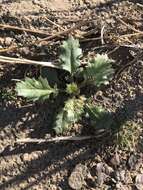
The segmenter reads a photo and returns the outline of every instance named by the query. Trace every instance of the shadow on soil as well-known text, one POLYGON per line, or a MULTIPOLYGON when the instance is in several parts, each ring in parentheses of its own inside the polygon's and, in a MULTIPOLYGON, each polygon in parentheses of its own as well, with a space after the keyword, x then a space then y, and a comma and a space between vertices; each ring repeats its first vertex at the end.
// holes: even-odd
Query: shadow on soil
MULTIPOLYGON (((68 168, 70 173, 76 164, 80 163, 84 164, 87 160, 95 158, 98 153, 99 155, 102 151, 106 152, 109 146, 114 146, 114 140, 117 132, 119 131, 123 124, 130 120, 134 120, 138 111, 142 110, 143 94, 138 93, 134 99, 129 99, 127 102, 126 100, 122 102, 122 105, 119 105, 116 111, 111 115, 114 119, 116 124, 109 134, 107 134, 101 138, 78 142, 72 142, 46 143, 39 144, 33 143, 19 145, 15 143, 12 148, 6 147, 2 153, 1 151, 0 157, 5 157, 11 158, 15 155, 22 157, 24 153, 29 153, 29 155, 36 151, 41 151, 42 153, 36 159, 34 158, 25 162, 25 161, 21 159, 25 167, 24 171, 21 171, 21 173, 2 183, 1 182, 0 189, 4 190, 11 186, 19 185, 25 181, 27 181, 27 186, 22 189, 24 190, 28 190, 42 181, 47 179, 53 175, 57 173, 61 173, 68 168), (29 183, 29 178, 34 176, 35 180, 29 183)), ((29 133, 27 137, 36 138, 44 138, 48 134, 53 134, 50 127, 54 118, 52 114, 54 111, 48 102, 42 105, 37 104, 28 107, 18 108, 13 107, 15 106, 5 107, 3 103, 0 109, 0 131, 5 130, 10 126, 10 130, 15 134, 15 140, 19 132, 23 131, 28 128, 29 133)), ((65 175, 62 180, 56 184, 60 187, 64 189, 69 189, 67 181, 69 179, 65 175)), ((94 130, 86 127, 88 126, 84 126, 81 132, 81 135, 87 135, 86 131, 92 131, 94 130)))
MULTIPOLYGON (((95 139, 87 141, 79 142, 73 142, 75 143, 69 142, 70 143, 64 142, 60 143, 36 144, 31 144, 15 145, 15 148, 11 151, 12 150, 7 150, 5 149, 1 154, 1 156, 9 156, 17 154, 30 153, 34 151, 40 150, 41 151, 46 150, 46 152, 41 155, 36 159, 32 159, 34 160, 26 162, 27 169, 25 169, 25 171, 0 185, 0 189, 4 189, 10 185, 15 184, 19 184, 23 181, 28 179, 30 177, 40 174, 39 177, 36 178, 34 182, 27 184, 29 185, 23 189, 27 190, 41 181, 58 172, 64 171, 67 167, 72 168, 77 164, 83 162, 83 163, 88 159, 94 159, 97 153, 101 151, 101 149, 105 149, 110 145, 114 145, 112 144, 111 143, 111 138, 114 139, 113 133, 110 137, 103 139, 103 137, 101 142, 100 139, 95 139), (46 169, 50 167, 54 162, 54 168, 49 170, 47 174, 46 169), (77 151, 81 149, 83 149, 79 155, 73 154, 77 151), (98 147, 100 147, 100 151, 96 144, 97 140, 98 140, 98 147)), ((134 100, 125 101, 123 104, 124 105, 121 109, 120 106, 113 115, 115 118, 115 122, 117 123, 116 127, 117 127, 114 131, 115 134, 119 129, 126 121, 131 120, 134 118, 137 112, 141 107, 136 106, 137 102, 143 101, 143 94, 137 94, 134 100)), ((67 182, 66 179, 60 183, 59 186, 63 187, 67 186, 67 182)), ((24 113, 28 110, 24 108, 23 113, 24 113)), ((29 127, 29 123, 25 123, 27 127, 28 125, 29 127)))
MULTIPOLYGON (((76 142, 43 143, 41 144, 31 143, 19 145, 15 143, 12 149, 8 146, 0 153, 0 157, 5 157, 11 158, 15 155, 22 157, 24 153, 29 153, 29 155, 36 151, 41 151, 42 153, 36 159, 34 158, 25 162, 22 158, 22 163, 25 167, 24 171, 8 180, 0 185, 0 189, 5 189, 8 187, 18 185, 25 181, 28 181, 30 177, 36 176, 34 182, 28 182, 26 187, 23 188, 23 190, 27 190, 38 184, 43 180, 45 180, 57 173, 61 173, 68 168, 70 173, 77 163, 85 163, 89 159, 94 159, 98 153, 99 155, 102 151, 106 152, 110 146, 115 146, 114 142, 116 134, 122 126, 127 121, 134 120, 136 117, 138 111, 142 110, 143 94, 137 93, 135 99, 123 100, 122 105, 118 105, 117 111, 111 114, 116 124, 110 132, 101 138, 94 139, 86 141, 76 142)), ((5 107, 4 103, 1 102, 0 113, 0 131, 5 131, 10 130, 15 135, 14 139, 16 139, 20 132, 25 133, 25 130, 28 129, 28 137, 35 138, 45 138, 47 134, 52 134, 51 126, 54 119, 53 113, 55 112, 55 108, 51 106, 49 102, 42 104, 37 104, 26 107, 16 108, 15 106, 5 107)), ((81 135, 94 134, 93 129, 88 128, 85 124, 80 134, 81 135)), ((67 176, 64 176, 64 181, 63 179, 58 183, 59 187, 69 189, 67 181, 67 176)), ((126 60, 124 55, 124 59, 121 65, 127 62, 134 58, 130 55, 128 60, 126 60)), ((114 55, 116 58, 116 60, 120 60, 121 58, 114 55)), ((121 53, 120 50, 116 52, 118 56, 121 53)), ((5 88, 8 84, 8 83, 2 84, 5 88)), ((8 71, 3 79, 7 77, 5 76, 10 74, 8 71)), ((15 75, 16 75, 17 71, 14 71, 15 75)), ((11 73, 12 79, 13 77, 13 73, 11 73)), ((55 106, 58 103, 54 102, 55 106)))

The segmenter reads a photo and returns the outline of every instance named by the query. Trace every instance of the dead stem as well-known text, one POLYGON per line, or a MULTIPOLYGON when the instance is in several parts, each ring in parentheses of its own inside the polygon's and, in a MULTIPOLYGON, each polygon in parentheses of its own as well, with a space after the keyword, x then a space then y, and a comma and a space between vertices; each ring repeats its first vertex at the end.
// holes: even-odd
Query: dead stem
POLYGON ((142 33, 143 35, 143 32, 138 30, 129 24, 128 24, 124 21, 118 17, 117 19, 124 25, 128 28, 132 30, 137 33, 142 33))
POLYGON ((2 56, 0 56, 0 63, 4 63, 15 64, 26 64, 39 65, 49 67, 60 69, 59 66, 55 65, 51 62, 46 62, 38 61, 30 60, 21 58, 17 58, 2 56))
POLYGON ((17 138, 16 143, 44 143, 51 142, 66 141, 79 141, 91 139, 96 137, 94 136, 65 136, 63 137, 58 137, 46 139, 38 139, 34 138, 32 139, 28 138, 24 139, 18 139, 17 138))
POLYGON ((50 34, 43 31, 38 30, 34 29, 23 28, 22 26, 22 28, 20 27, 9 25, 4 24, 0 24, 0 28, 1 30, 6 29, 15 30, 24 32, 22 31, 25 31, 26 32, 35 34, 40 35, 49 36, 50 34))
MULTIPOLYGON (((33 45, 38 44, 42 42, 46 42, 44 44, 47 45, 52 41, 50 40, 52 40, 58 37, 68 34, 68 35, 75 30, 80 27, 86 22, 89 20, 86 20, 85 22, 85 20, 81 22, 75 26, 66 30, 58 32, 55 34, 51 36, 49 36, 45 38, 39 39, 41 40, 36 40, 33 42, 27 45, 29 47, 33 45), (47 42, 45 41, 49 41, 47 42)), ((22 46, 14 46, 4 49, 0 50, 0 53, 2 53, 10 51, 14 50, 13 51, 19 48, 27 47, 24 45, 20 45, 22 46)))

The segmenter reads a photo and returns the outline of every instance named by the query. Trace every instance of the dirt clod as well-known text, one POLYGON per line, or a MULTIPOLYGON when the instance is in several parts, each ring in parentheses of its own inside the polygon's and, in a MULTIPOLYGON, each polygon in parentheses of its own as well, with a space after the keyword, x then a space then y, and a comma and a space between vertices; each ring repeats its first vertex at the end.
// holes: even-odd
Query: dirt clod
POLYGON ((78 164, 73 171, 70 176, 68 180, 69 185, 72 189, 76 189, 77 190, 82 188, 83 186, 84 184, 85 186, 85 179, 88 177, 89 173, 88 169, 85 165, 79 164, 78 164))

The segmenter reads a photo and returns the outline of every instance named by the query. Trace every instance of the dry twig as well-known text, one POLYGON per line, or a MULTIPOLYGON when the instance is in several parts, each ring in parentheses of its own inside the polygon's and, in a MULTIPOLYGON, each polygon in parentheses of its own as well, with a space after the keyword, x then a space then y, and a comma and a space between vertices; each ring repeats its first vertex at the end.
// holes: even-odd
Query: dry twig
POLYGON ((39 44, 41 42, 45 41, 49 41, 61 36, 65 35, 66 34, 70 35, 68 34, 75 30, 79 27, 83 25, 83 22, 82 22, 80 23, 79 24, 74 26, 74 27, 68 29, 60 32, 58 32, 55 34, 51 36, 35 41, 39 44))
POLYGON ((44 139, 38 139, 34 138, 32 139, 28 138, 24 139, 18 139, 17 138, 16 143, 45 143, 52 142, 67 141, 79 141, 91 139, 96 137, 94 136, 66 136, 64 137, 59 137, 44 139))
MULTIPOLYGON (((43 38, 39 40, 35 40, 35 41, 27 45, 29 47, 33 45, 41 43, 41 42, 46 42, 46 43, 44 43, 44 45, 48 45, 51 41, 49 40, 52 40, 58 37, 68 34, 68 35, 72 32, 84 24, 82 23, 85 23, 85 20, 82 22, 81 22, 75 26, 66 30, 59 32, 58 32, 55 34, 51 36, 45 37, 47 38, 43 38), (49 41, 47 42, 46 41, 49 41)), ((20 45, 22 46, 14 46, 4 49, 0 50, 0 53, 8 52, 9 51, 13 51, 19 48, 27 47, 24 45, 20 45)))
POLYGON ((120 69, 117 73, 115 78, 118 79, 119 79, 119 77, 123 71, 124 71, 130 66, 134 64, 139 61, 139 60, 143 58, 143 51, 140 51, 132 61, 131 61, 120 69))
POLYGON ((105 44, 104 39, 104 33, 105 25, 103 25, 103 27, 101 29, 101 44, 104 45, 105 44))
POLYGON ((137 33, 142 33, 143 35, 143 32, 138 30, 129 24, 128 24, 124 21, 118 17, 117 19, 128 28, 132 30, 137 33))
POLYGON ((62 30, 64 31, 64 28, 58 24, 52 21, 48 18, 46 18, 47 21, 52 24, 56 26, 62 30))
POLYGON ((3 29, 1 30, 6 29, 21 31, 23 32, 24 30, 26 32, 35 34, 40 35, 49 36, 50 34, 43 31, 38 30, 34 29, 29 29, 25 28, 21 27, 23 28, 19 27, 5 24, 0 24, 0 29, 3 29))
POLYGON ((15 58, 3 56, 0 56, 0 63, 4 63, 15 64, 26 64, 39 65, 49 67, 60 69, 59 66, 56 65, 51 62, 47 62, 37 61, 31 60, 20 58, 15 58))
POLYGON ((143 36, 143 32, 134 32, 136 33, 128 34, 124 34, 119 37, 121 38, 129 37, 136 36, 143 36))

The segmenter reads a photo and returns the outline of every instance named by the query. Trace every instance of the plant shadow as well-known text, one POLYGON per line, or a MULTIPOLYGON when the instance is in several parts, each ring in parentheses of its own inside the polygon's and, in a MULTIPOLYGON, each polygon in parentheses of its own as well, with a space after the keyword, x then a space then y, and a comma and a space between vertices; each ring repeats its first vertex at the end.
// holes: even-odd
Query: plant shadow
MULTIPOLYGON (((69 174, 76 164, 81 163, 85 164, 88 159, 94 160, 95 157, 103 151, 106 152, 110 146, 115 147, 116 134, 119 132, 123 124, 130 120, 134 120, 137 116, 138 111, 142 111, 143 94, 140 92, 136 94, 135 98, 128 99, 123 101, 114 112, 111 112, 111 116, 114 120, 115 125, 113 125, 111 129, 102 134, 95 130, 89 126, 88 122, 83 121, 83 127, 80 132, 80 135, 94 135, 98 134, 99 137, 87 141, 67 142, 43 143, 34 143, 18 144, 14 142, 28 131, 27 137, 34 138, 44 138, 54 136, 52 128, 52 124, 55 119, 56 114, 56 109, 60 103, 59 112, 62 107, 61 101, 59 101, 59 97, 51 103, 48 101, 42 104, 37 103, 32 105, 28 107, 23 107, 19 108, 15 107, 15 105, 7 107, 3 102, 0 111, 0 131, 4 131, 5 135, 7 136, 7 133, 11 133, 13 138, 14 133, 14 138, 11 143, 15 145, 7 145, 4 150, 2 150, 0 154, 0 158, 8 158, 14 159, 14 156, 21 157, 21 162, 25 168, 18 174, 17 174, 10 179, 4 182, 0 185, 0 189, 5 189, 11 186, 19 185, 33 176, 35 176, 34 182, 28 182, 23 189, 27 190, 38 184, 40 184, 42 180, 46 180, 59 172, 62 176, 64 171, 68 169, 68 173, 64 175, 64 179, 59 180, 57 183, 61 188, 65 189, 69 189, 68 184, 68 176, 69 174), (26 154, 31 155, 37 151, 42 153, 35 158, 30 159, 26 161, 23 159, 23 155, 26 154)), ((122 66, 127 61, 126 59, 119 65, 122 66)), ((7 172, 3 168, 3 176, 7 172)), ((10 171, 15 169, 9 167, 10 171)), ((107 87, 102 89, 105 92, 107 87)), ((131 55, 129 59, 134 59, 131 55)), ((7 138, 11 138, 10 134, 7 138)), ((4 136, 2 140, 4 140, 6 137, 4 136)), ((115 53, 119 54, 119 51, 115 53)))
MULTIPOLYGON (((31 153, 35 151, 45 151, 45 153, 41 154, 38 158, 27 161, 26 165, 26 169, 18 175, 0 185, 0 189, 4 189, 9 186, 13 184, 17 184, 17 185, 23 181, 28 180, 31 176, 36 175, 36 178, 34 182, 30 183, 23 189, 27 190, 34 185, 40 183, 40 181, 45 179, 58 172, 63 172, 68 166, 71 170, 76 164, 83 162, 82 163, 86 162, 86 160, 95 158, 96 154, 100 153, 101 149, 106 151, 108 148, 108 146, 114 146, 113 142, 114 142, 115 135, 126 121, 131 120, 135 117, 137 112, 142 108, 137 106, 137 102, 143 101, 143 94, 138 94, 133 100, 124 101, 123 106, 118 108, 115 113, 111 113, 115 119, 116 124, 112 130, 112 134, 105 135, 105 137, 94 139, 86 141, 76 142, 40 143, 41 144, 33 143, 24 144, 20 145, 16 144, 15 145, 12 150, 5 149, 0 156, 5 157, 15 155, 19 155, 25 153, 31 153), (46 173, 46 169, 50 167, 54 162, 54 168, 47 172, 46 173), (80 150, 83 150, 77 155, 74 153, 80 150), (39 173, 42 172, 42 175, 39 173), (94 143, 97 142, 99 143, 94 143)), ((59 184, 63 188, 67 187, 68 189, 67 182, 67 175, 64 181, 59 182, 59 184)), ((39 131, 35 131, 34 136, 39 136, 39 131)), ((84 132, 84 127, 83 130, 84 132)))

